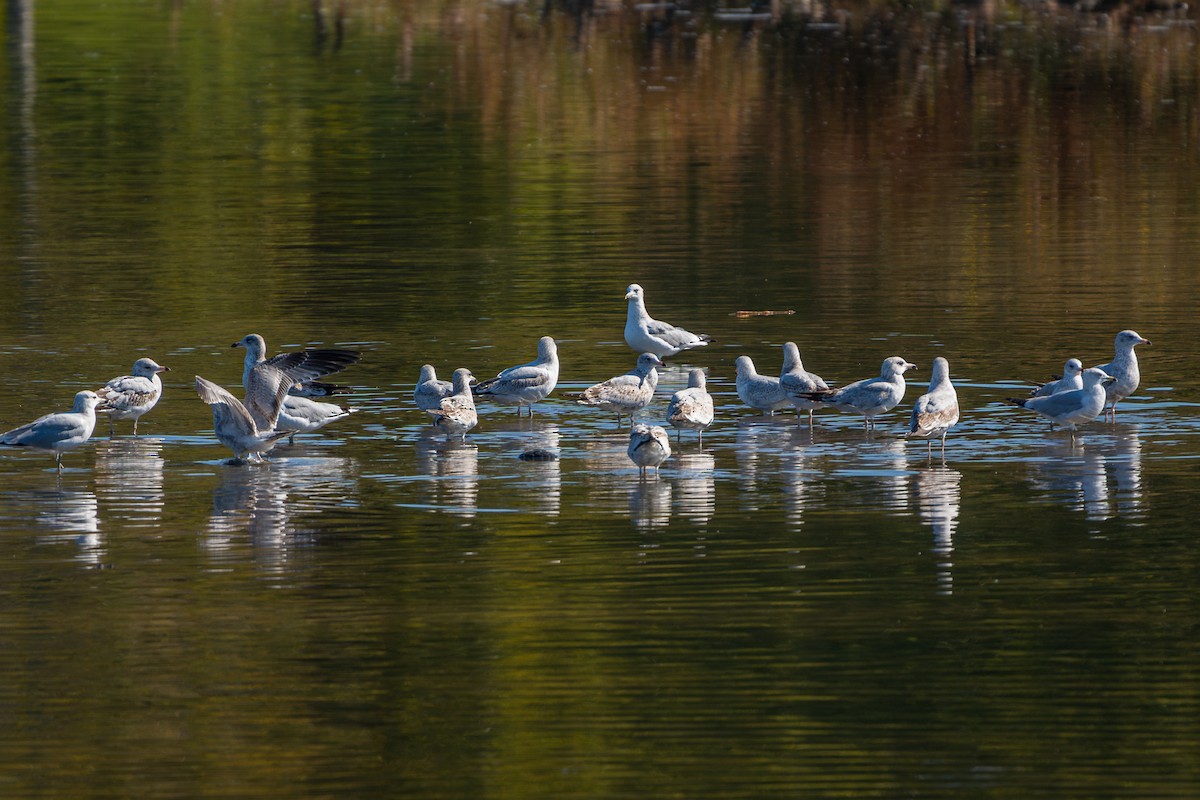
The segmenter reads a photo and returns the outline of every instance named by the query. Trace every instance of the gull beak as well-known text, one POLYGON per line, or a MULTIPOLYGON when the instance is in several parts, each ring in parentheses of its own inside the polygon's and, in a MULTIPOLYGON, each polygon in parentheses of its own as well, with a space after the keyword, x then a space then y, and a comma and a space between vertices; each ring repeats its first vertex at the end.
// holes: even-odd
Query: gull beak
POLYGON ((623 298, 627 300, 634 299, 636 296, 634 292, 628 292, 623 298))
POLYGON ((241 347, 243 343, 239 342, 234 342, 236 343, 231 344, 230 347, 233 348, 241 347))
POLYGON ((170 371, 170 368, 166 366, 162 366, 160 365, 156 371, 157 372, 165 372, 170 371))
POLYGON ((1151 347, 1152 343, 1150 340, 1144 338, 1142 339, 1141 340, 1141 344, 1144 344, 1151 347))

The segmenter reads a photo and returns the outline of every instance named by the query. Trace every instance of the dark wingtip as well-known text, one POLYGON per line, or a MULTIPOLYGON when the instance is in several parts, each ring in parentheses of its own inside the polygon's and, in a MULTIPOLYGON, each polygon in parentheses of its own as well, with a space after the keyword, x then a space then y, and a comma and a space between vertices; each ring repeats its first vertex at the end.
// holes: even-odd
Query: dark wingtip
POLYGON ((1004 402, 1015 406, 1021 407, 1025 407, 1026 403, 1026 399, 1006 398, 1005 397, 1004 402))

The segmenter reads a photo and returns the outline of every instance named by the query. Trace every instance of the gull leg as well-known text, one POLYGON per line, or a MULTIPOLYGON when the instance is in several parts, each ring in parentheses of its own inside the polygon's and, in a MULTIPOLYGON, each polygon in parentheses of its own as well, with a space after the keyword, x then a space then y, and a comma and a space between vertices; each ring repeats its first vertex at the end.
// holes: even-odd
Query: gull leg
POLYGON ((55 454, 57 469, 57 471, 60 475, 63 469, 62 458, 62 452, 57 450, 55 454))

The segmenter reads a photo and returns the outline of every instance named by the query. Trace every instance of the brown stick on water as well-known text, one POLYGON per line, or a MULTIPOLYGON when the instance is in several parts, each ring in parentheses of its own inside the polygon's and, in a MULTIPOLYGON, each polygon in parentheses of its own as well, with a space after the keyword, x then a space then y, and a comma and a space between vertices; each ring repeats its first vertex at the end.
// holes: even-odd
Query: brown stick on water
POLYGON ((738 318, 745 318, 757 316, 795 315, 796 311, 792 310, 771 311, 773 310, 753 311, 740 310, 732 313, 732 315, 738 318))

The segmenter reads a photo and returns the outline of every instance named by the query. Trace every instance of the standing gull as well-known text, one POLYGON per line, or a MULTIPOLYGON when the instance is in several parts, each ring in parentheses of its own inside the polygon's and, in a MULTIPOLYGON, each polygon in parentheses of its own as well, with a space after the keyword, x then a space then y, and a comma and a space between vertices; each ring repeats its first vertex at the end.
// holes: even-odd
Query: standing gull
POLYGON ((906 438, 925 438, 927 442, 927 456, 931 457, 932 439, 940 437, 943 457, 945 452, 945 435, 959 421, 960 415, 957 394, 950 380, 948 361, 942 357, 936 357, 933 362, 932 375, 927 393, 920 396, 914 405, 906 438))
POLYGON ((627 319, 624 331, 624 338, 628 345, 637 352, 650 352, 661 358, 673 356, 685 350, 708 345, 710 337, 702 334, 698 335, 650 317, 645 307, 643 288, 637 284, 632 284, 627 287, 625 298, 628 302, 627 319))
POLYGON ((629 457, 639 468, 640 473, 644 478, 647 467, 654 467, 657 475, 658 467, 671 456, 671 449, 666 431, 660 426, 649 426, 642 424, 638 424, 631 430, 627 453, 629 457))
POLYGON ((713 399, 706 389, 706 379, 704 371, 698 368, 694 368, 689 371, 688 387, 675 392, 670 401, 667 413, 667 421, 677 429, 677 442, 684 428, 697 430, 701 447, 703 431, 714 421, 714 408, 713 399))
POLYGON ((830 387, 821 377, 806 370, 803 365, 798 347, 794 342, 785 342, 783 346, 784 359, 779 382, 784 393, 796 410, 798 424, 800 419, 800 412, 806 410, 808 414, 809 426, 813 425, 813 411, 826 405, 822 402, 804 398, 801 394, 807 392, 822 392, 829 391, 830 387))
POLYGON ((447 439, 454 435, 458 435, 465 442, 465 434, 477 425, 478 419, 471 388, 474 377, 467 368, 459 368, 453 372, 453 393, 441 400, 437 408, 426 410, 432 416, 434 425, 447 434, 447 439))
POLYGON ((772 417, 775 410, 786 409, 792 404, 780 384, 780 379, 758 374, 751 358, 747 356, 739 356, 735 361, 737 375, 735 384, 737 393, 742 402, 753 408, 768 412, 772 417))
POLYGON ((234 348, 240 347, 246 350, 242 383, 245 388, 249 388, 248 382, 251 372, 266 365, 283 370, 295 376, 295 384, 288 389, 290 394, 305 397, 344 393, 344 388, 315 382, 316 378, 338 372, 360 360, 361 354, 356 351, 340 349, 309 349, 279 354, 269 359, 266 356, 266 346, 264 338, 257 334, 249 334, 230 346, 234 348))
POLYGON ((1097 367, 1084 370, 1082 377, 1083 388, 1061 392, 1049 396, 1020 399, 1007 398, 1006 402, 1031 410, 1072 431, 1079 425, 1094 419, 1102 413, 1105 405, 1107 388, 1117 380, 1097 367))
MULTIPOLYGON (((419 377, 414 390, 414 401, 419 410, 428 411, 439 407, 442 399, 449 396, 454 392, 453 386, 450 382, 437 379, 435 368, 431 364, 426 364, 421 367, 419 377)), ((437 424, 434 419, 431 424, 437 424)))
POLYGON ((1069 391, 1083 388, 1082 377, 1083 366, 1079 359, 1071 358, 1064 363, 1062 376, 1053 379, 1037 386, 1030 392, 1030 397, 1040 397, 1049 396, 1062 391, 1069 391))
POLYGON ((889 357, 883 361, 879 377, 864 379, 827 392, 802 393, 801 398, 820 401, 846 411, 864 415, 864 427, 868 432, 875 429, 875 417, 896 407, 902 401, 906 387, 904 372, 917 367, 900 357, 889 357))
POLYGON ((83 444, 90 438, 96 422, 95 409, 102 401, 98 394, 87 390, 76 393, 72 410, 45 415, 30 423, 0 434, 0 445, 30 448, 54 453, 58 471, 62 472, 62 454, 83 444))
POLYGON ((155 406, 161 397, 162 385, 159 373, 169 371, 169 368, 158 364, 150 358, 139 358, 132 366, 132 374, 114 378, 96 392, 104 402, 99 410, 109 415, 110 429, 110 438, 114 433, 114 420, 133 419, 133 436, 137 435, 138 420, 155 406))
POLYGON ((1140 382, 1140 375, 1138 361, 1134 349, 1137 345, 1144 344, 1150 346, 1151 342, 1132 330, 1124 330, 1116 335, 1114 344, 1115 352, 1113 360, 1097 367, 1117 380, 1107 386, 1105 416, 1115 422, 1115 409, 1117 402, 1132 394, 1137 388, 1140 382))
POLYGON ((632 424, 637 413, 650 403, 658 383, 657 366, 662 366, 662 362, 654 353, 644 352, 638 358, 635 368, 629 372, 592 386, 584 390, 577 399, 577 403, 615 413, 617 417, 617 426, 620 427, 622 416, 629 416, 632 424))
POLYGON ((556 343, 549 335, 539 338, 537 358, 530 362, 503 370, 496 377, 483 381, 474 387, 474 395, 491 398, 497 402, 518 407, 518 417, 522 416, 520 407, 528 405, 533 417, 533 405, 550 394, 556 386, 559 374, 559 363, 556 343))

